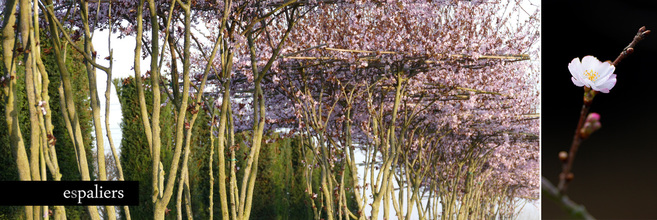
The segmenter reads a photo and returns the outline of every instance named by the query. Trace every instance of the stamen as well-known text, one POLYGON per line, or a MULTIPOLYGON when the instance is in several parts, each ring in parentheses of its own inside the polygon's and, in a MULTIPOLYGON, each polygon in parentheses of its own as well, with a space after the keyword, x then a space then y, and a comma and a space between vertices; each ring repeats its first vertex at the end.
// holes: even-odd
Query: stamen
POLYGON ((591 81, 596 81, 599 76, 598 77, 598 73, 592 70, 585 70, 584 75, 586 77, 591 81))

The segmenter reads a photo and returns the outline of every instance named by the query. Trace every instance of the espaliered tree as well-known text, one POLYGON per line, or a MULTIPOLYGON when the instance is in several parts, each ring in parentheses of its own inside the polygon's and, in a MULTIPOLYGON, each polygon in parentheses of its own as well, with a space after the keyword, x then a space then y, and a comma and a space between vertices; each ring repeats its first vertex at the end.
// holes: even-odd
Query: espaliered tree
MULTIPOLYGON (((266 95, 263 89, 265 76, 272 68, 276 68, 281 49, 297 21, 317 4, 303 1, 246 1, 236 2, 228 1, 217 4, 202 2, 184 3, 177 1, 169 6, 170 11, 158 15, 155 2, 149 2, 151 36, 149 48, 151 59, 151 71, 154 91, 166 90, 168 98, 178 105, 176 126, 194 126, 195 113, 203 106, 213 106, 213 135, 212 144, 216 143, 219 196, 222 219, 249 219, 256 178, 258 174, 258 159, 263 142, 271 140, 264 140, 266 123, 266 95), (237 167, 236 143, 235 132, 243 132, 247 135, 243 142, 249 148, 244 158, 238 158, 245 161, 243 167, 237 167), (164 66, 171 72, 169 88, 161 88, 156 84, 159 71, 164 66), (215 89, 212 99, 206 100, 199 91, 205 92, 206 81, 211 71, 213 76, 211 82, 215 89), (190 16, 196 16, 197 21, 203 21, 206 27, 193 29, 190 16), (162 39, 170 49, 159 49, 158 41, 153 39, 162 39), (191 90, 194 95, 194 101, 189 104, 184 103, 191 90), (189 111, 188 123, 183 122, 185 111, 189 111), (165 57, 169 61, 158 63, 158 57, 165 57), (164 26, 164 35, 157 30, 164 26), (204 46, 206 42, 211 42, 211 47, 204 46), (182 43, 173 39, 184 39, 182 43), (178 70, 179 63, 184 65, 178 70)), ((144 16, 140 12, 142 6, 137 5, 137 55, 141 47, 142 28, 148 25, 139 23, 144 16)), ((164 211, 157 208, 167 203, 168 190, 162 196, 162 201, 155 197, 157 190, 154 182, 154 201, 156 205, 155 213, 164 211)), ((152 134, 152 140, 157 139, 157 124, 145 122, 147 135, 152 134)), ((184 179, 189 149, 186 145, 181 167, 184 179)), ((169 180, 176 176, 177 150, 169 174, 169 180)), ((157 92, 155 92, 153 113, 150 118, 154 121, 158 117, 157 102, 157 92)), ((153 166, 157 167, 157 145, 152 141, 153 157, 153 166)), ((210 219, 214 211, 214 195, 210 194, 210 219)), ((135 71, 139 69, 139 59, 135 58, 135 71)), ((211 172, 210 185, 214 186, 214 176, 211 172)), ((193 134, 188 131, 185 141, 193 134)), ((211 158, 215 150, 213 144, 211 151, 211 158)), ((153 181, 159 178, 154 172, 153 181)), ((142 116, 148 114, 142 109, 142 116)), ((136 71, 136 76, 142 75, 136 71)), ((167 182, 167 186, 173 182, 167 182)))
MULTIPOLYGON (((48 98, 43 89, 45 69, 39 64, 38 15, 45 17, 62 81, 63 112, 69 134, 74 141, 82 180, 90 180, 80 126, 80 118, 72 98, 71 77, 64 64, 66 43, 83 56, 88 79, 97 152, 104 152, 95 72, 97 68, 108 74, 107 88, 111 87, 112 54, 97 54, 90 43, 94 30, 104 28, 135 36, 134 75, 140 121, 148 144, 150 179, 149 198, 155 219, 164 219, 175 190, 177 217, 192 216, 189 160, 197 117, 206 109, 211 119, 208 167, 217 164, 218 204, 214 204, 214 195, 209 193, 208 206, 211 220, 216 206, 221 209, 221 219, 250 219, 262 145, 274 141, 272 133, 301 137, 302 155, 315 154, 305 161, 306 189, 315 219, 376 219, 382 210, 386 220, 392 214, 408 220, 415 211, 422 218, 476 218, 488 216, 518 198, 535 198, 538 185, 538 172, 537 121, 530 117, 538 103, 536 65, 528 59, 537 59, 538 13, 524 10, 519 3, 466 2, 453 0, 420 2, 398 1, 326 1, 274 0, 269 1, 137 0, 58 2, 6 1, 3 16, 3 61, 8 79, 6 114, 9 135, 21 180, 44 179, 46 164, 54 178, 58 176, 54 147, 49 145, 48 98), (30 158, 15 113, 16 83, 14 79, 19 57, 26 72, 26 88, 33 88, 34 94, 27 93, 30 116, 30 158), (365 159, 363 170, 357 166, 356 154, 364 151, 365 159), (163 110, 172 106, 172 117, 162 124, 163 110), (142 73, 141 57, 151 57, 147 72, 142 73), (171 160, 164 159, 163 147, 171 145, 171 160), (97 64, 96 59, 106 56, 110 67, 97 64), (146 102, 146 91, 152 91, 152 101, 146 102), (489 202, 493 207, 481 207, 482 202, 489 202), (38 151, 40 147, 49 146, 50 151, 38 151), (517 16, 524 13, 530 18, 523 20, 517 16), (352 189, 347 182, 359 182, 352 189), (76 40, 82 40, 83 46, 74 45, 76 40), (236 132, 246 137, 236 139, 236 132), (43 159, 34 156, 45 152, 43 159)), ((107 178, 103 154, 96 157, 100 180, 107 178)), ((46 208, 26 207, 25 214, 37 219, 46 208)), ((124 180, 120 158, 111 144, 120 180, 124 180)), ((100 218, 96 207, 87 207, 92 220, 100 218)), ((210 192, 215 185, 213 169, 209 169, 210 192)), ((113 218, 113 207, 105 207, 107 217, 113 218)), ((57 208, 55 216, 63 217, 63 209, 57 208)))
POLYGON ((401 1, 393 5, 367 4, 346 9, 333 5, 319 7, 305 17, 291 36, 278 71, 271 74, 271 79, 285 97, 295 114, 272 114, 271 119, 290 124, 313 145, 311 150, 322 157, 315 161, 309 161, 309 167, 322 170, 322 184, 318 192, 307 192, 311 198, 321 198, 322 209, 317 210, 330 218, 377 218, 382 208, 384 218, 388 218, 393 208, 398 218, 410 218, 415 209, 421 218, 472 218, 513 215, 513 208, 503 215, 495 211, 514 204, 517 198, 536 199, 538 192, 538 126, 535 111, 538 105, 537 72, 535 43, 538 39, 538 13, 530 12, 527 20, 510 21, 505 11, 525 13, 517 3, 504 4, 446 1, 409 4, 401 1), (340 196, 347 189, 339 187, 343 169, 349 169, 362 176, 364 181, 355 188, 359 213, 350 213, 340 196), (359 172, 354 162, 355 148, 362 149, 366 157, 364 172, 359 172), (492 215, 479 207, 482 201, 493 202, 492 215), (347 161, 345 168, 334 169, 338 161, 347 161), (371 214, 362 213, 365 206, 371 206, 371 214), (406 188, 394 192, 396 187, 406 188), (497 189, 493 192, 483 192, 490 189, 497 189))
MULTIPOLYGON (((218 158, 220 206, 223 219, 249 219, 251 200, 257 174, 258 158, 263 139, 265 123, 265 100, 261 86, 263 77, 272 67, 289 32, 305 10, 309 10, 305 2, 291 1, 227 1, 218 3, 190 1, 152 1, 127 1, 117 3, 137 7, 120 10, 121 16, 131 16, 136 12, 136 22, 127 27, 118 28, 130 34, 134 33, 136 41, 135 76, 143 123, 151 151, 153 171, 152 200, 154 204, 154 218, 159 219, 164 217, 165 210, 173 192, 173 186, 177 180, 180 188, 187 187, 189 148, 189 141, 193 134, 189 128, 193 127, 199 110, 203 106, 212 106, 211 101, 203 98, 209 73, 213 72, 215 86, 219 89, 216 98, 220 104, 212 117, 217 121, 217 143, 218 158), (230 86, 235 75, 252 79, 240 85, 238 93, 250 95, 253 115, 250 119, 249 150, 245 166, 239 182, 232 171, 236 169, 235 163, 227 163, 225 150, 234 145, 234 127, 229 109, 231 94, 235 93, 230 86), (175 105, 174 154, 170 169, 160 173, 160 141, 161 127, 159 123, 160 109, 164 94, 175 105), (150 69, 147 73, 150 77, 153 93, 153 107, 152 114, 146 111, 140 72, 142 47, 151 58, 150 69), (234 57, 247 60, 248 65, 238 65, 240 69, 233 69, 234 57), (285 24, 286 28, 279 30, 270 30, 271 23, 285 24), (194 27, 197 22, 204 22, 205 29, 194 27), (264 41, 270 42, 271 48, 262 49, 264 41), (169 72, 168 77, 162 77, 162 71, 169 72), (150 28, 150 35, 142 34, 150 28), (181 178, 177 179, 177 172, 181 172, 181 178), (232 178, 225 178, 229 172, 232 178), (160 41, 166 42, 160 47, 160 41), (212 46, 206 47, 207 41, 212 46), (163 173, 168 175, 165 179, 163 173)), ((210 204, 211 215, 214 204, 210 204)), ((211 179, 210 185, 215 186, 211 179)))
MULTIPOLYGON (((240 189, 232 187, 227 190, 239 201, 231 202, 233 218, 248 219, 257 168, 258 155, 264 132, 264 98, 260 83, 277 58, 287 34, 271 37, 274 31, 265 29, 271 22, 288 24, 283 32, 288 34, 302 13, 298 8, 304 6, 307 11, 313 7, 305 7, 309 3, 300 1, 236 2, 228 1, 221 4, 191 1, 158 1, 76 2, 41 2, 22 1, 18 8, 29 12, 19 14, 24 17, 30 15, 29 10, 34 10, 34 26, 39 24, 36 16, 44 14, 49 33, 55 44, 53 53, 60 69, 66 106, 65 114, 68 118, 69 132, 74 139, 78 149, 83 148, 79 117, 71 98, 70 75, 64 66, 63 45, 69 44, 85 58, 84 62, 89 80, 89 94, 94 121, 97 152, 103 152, 103 133, 100 129, 98 95, 95 86, 95 70, 99 69, 107 73, 111 80, 112 52, 105 59, 110 60, 110 67, 104 67, 95 62, 98 56, 91 44, 92 32, 98 28, 120 29, 124 27, 112 28, 119 18, 127 18, 131 21, 137 21, 132 31, 122 30, 136 35, 135 78, 137 82, 141 113, 152 161, 152 200, 154 207, 154 218, 159 219, 164 217, 166 207, 172 196, 175 183, 180 183, 180 189, 189 188, 186 165, 189 157, 189 143, 197 112, 201 106, 205 80, 215 61, 222 65, 214 70, 226 86, 234 72, 231 67, 234 54, 238 53, 251 57, 251 73, 246 75, 255 77, 252 85, 255 116, 250 141, 252 146, 240 189), (160 106, 165 92, 175 105, 174 135, 173 139, 174 155, 167 173, 161 160, 161 127, 159 123, 161 111, 160 106), (206 22, 216 24, 214 36, 209 37, 215 42, 211 52, 203 47, 192 34, 192 16, 202 15, 206 22), (152 113, 146 112, 140 69, 140 59, 142 48, 151 57, 150 76, 153 93, 152 113), (204 68, 191 68, 192 43, 197 44, 195 57, 201 62, 208 61, 204 68), (264 39, 277 42, 272 50, 262 53, 256 42, 264 39), (160 86, 165 80, 161 75, 162 69, 169 70, 171 87, 160 86), (190 79, 191 74, 204 75, 191 86, 190 79), (261 63, 259 55, 269 53, 267 62, 261 63), (143 37, 144 28, 151 31, 150 37, 143 37), (164 39, 167 44, 160 48, 159 39, 164 39), (73 45, 78 40, 83 40, 83 46, 73 45), (215 59, 218 50, 224 59, 215 59), (197 93, 190 102, 190 94, 197 93), (141 22, 145 19, 149 19, 146 25, 141 22), (118 5, 131 7, 111 7, 118 5), (182 178, 177 178, 179 170, 182 178), (175 42, 174 38, 184 40, 175 42), (183 68, 176 68, 181 63, 183 68)), ((37 28, 23 28, 23 34, 13 33, 16 1, 10 1, 5 8, 6 21, 3 28, 9 35, 23 37, 22 43, 27 44, 28 31, 40 30, 37 28)), ((16 149, 19 167, 30 167, 25 159, 19 130, 10 122, 17 116, 11 116, 8 122, 11 127, 12 146, 16 149)), ((81 152, 78 159, 82 180, 91 180, 85 157, 81 152)), ((221 180, 220 185, 223 218, 228 218, 228 208, 225 183, 221 180)), ((104 155, 99 153, 97 158, 99 179, 106 180, 104 155)), ((16 63, 17 49, 4 55, 6 63, 16 63)), ((95 207, 87 207, 92 220, 100 217, 95 207)), ((27 172, 28 168, 20 168, 22 180, 33 179, 27 172)), ((221 148, 227 143, 224 134, 229 134, 220 130, 219 143, 221 148)), ((122 169, 116 151, 113 150, 119 173, 122 169)), ((114 208, 107 206, 107 216, 113 219, 114 208)), ((8 37, 4 40, 6 47, 11 46, 13 38, 8 37)), ((27 207, 26 215, 41 216, 32 212, 32 207, 27 207)), ((31 135, 36 135, 36 123, 31 123, 31 135)), ((20 26, 33 23, 21 18, 20 26)), ((15 72, 8 64, 7 73, 15 72)), ((10 104, 6 113, 14 112, 10 104)), ((223 156, 219 156, 220 164, 224 164, 223 156)), ((33 48, 39 41, 32 39, 33 48)), ((226 124, 227 116, 221 123, 226 124)), ((221 111, 226 116, 229 111, 221 111)), ((233 187, 237 183, 233 177, 233 187)), ((35 165, 28 169, 36 170, 35 165)), ((8 97, 15 97, 10 92, 8 97)), ((31 108, 30 113, 37 112, 31 108)), ((26 51, 36 51, 32 48, 26 51)), ((45 111, 50 112, 45 105, 45 111)))

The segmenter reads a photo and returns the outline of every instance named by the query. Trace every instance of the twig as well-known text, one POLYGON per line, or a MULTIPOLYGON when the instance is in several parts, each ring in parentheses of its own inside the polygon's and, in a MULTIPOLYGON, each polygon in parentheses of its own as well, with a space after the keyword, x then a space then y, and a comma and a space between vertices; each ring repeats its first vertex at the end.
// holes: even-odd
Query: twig
POLYGON ((590 214, 589 214, 584 206, 576 203, 569 199, 569 197, 565 195, 560 193, 558 189, 547 179, 544 177, 542 177, 542 195, 552 200, 561 205, 561 207, 567 211, 573 217, 585 219, 596 219, 590 214))
POLYGON ((620 61, 630 54, 633 53, 635 47, 637 43, 644 39, 651 31, 650 30, 646 30, 645 26, 642 26, 638 31, 633 40, 629 45, 625 47, 618 57, 616 58, 612 64, 612 65, 617 66, 620 61))
MULTIPOLYGON (((562 172, 559 176, 560 180, 558 186, 560 193, 566 195, 567 184, 572 180, 573 176, 571 171, 575 156, 581 143, 584 140, 581 136, 581 129, 587 116, 590 109, 592 98, 584 102, 580 114, 580 118, 576 129, 568 156, 567 160, 563 163, 562 172)), ((595 90, 585 90, 585 96, 590 93, 595 94, 595 90)))

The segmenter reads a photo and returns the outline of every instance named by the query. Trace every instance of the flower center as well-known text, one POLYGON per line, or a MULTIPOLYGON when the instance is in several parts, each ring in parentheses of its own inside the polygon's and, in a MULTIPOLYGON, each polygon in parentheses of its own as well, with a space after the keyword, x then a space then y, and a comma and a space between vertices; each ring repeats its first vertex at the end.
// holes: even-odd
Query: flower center
POLYGON ((592 82, 597 80, 599 76, 598 73, 592 70, 587 70, 584 72, 584 76, 590 80, 591 82, 592 80, 592 82))

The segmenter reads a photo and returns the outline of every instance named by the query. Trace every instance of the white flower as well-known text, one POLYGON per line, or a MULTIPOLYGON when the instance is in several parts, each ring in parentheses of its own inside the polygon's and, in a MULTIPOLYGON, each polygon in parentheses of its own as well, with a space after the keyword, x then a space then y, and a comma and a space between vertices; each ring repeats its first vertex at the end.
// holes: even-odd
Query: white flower
POLYGON ((579 58, 575 58, 569 63, 568 68, 572 76, 572 80, 575 85, 580 87, 585 86, 597 91, 608 93, 610 89, 612 89, 616 83, 616 74, 611 74, 614 72, 615 68, 610 61, 601 62, 596 58, 590 55, 582 58, 581 63, 579 58))

